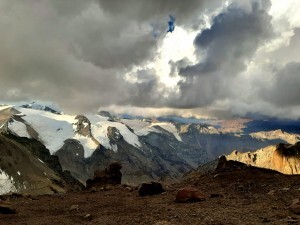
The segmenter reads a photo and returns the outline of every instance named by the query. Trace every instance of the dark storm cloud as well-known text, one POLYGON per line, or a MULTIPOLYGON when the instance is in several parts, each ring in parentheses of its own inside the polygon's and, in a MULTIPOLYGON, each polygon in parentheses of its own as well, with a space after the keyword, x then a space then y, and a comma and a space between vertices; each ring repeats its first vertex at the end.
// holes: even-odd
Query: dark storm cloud
POLYGON ((141 64, 146 60, 153 59, 160 42, 151 36, 151 22, 165 24, 167 30, 167 20, 170 13, 175 12, 181 24, 185 23, 181 18, 191 18, 216 2, 220 1, 193 1, 187 5, 180 1, 133 1, 61 0, 46 0, 40 1, 32 0, 22 1, 0 0, 0 28, 1 32, 0 39, 0 93, 3 101, 37 100, 53 101, 67 110, 78 111, 88 111, 97 109, 99 105, 122 104, 138 105, 142 104, 154 104, 151 98, 147 103, 146 92, 142 90, 158 92, 159 86, 156 76, 135 84, 127 82, 124 75, 133 67, 141 64))
POLYGON ((193 107, 209 105, 216 100, 222 100, 233 97, 235 87, 232 87, 235 77, 246 68, 246 64, 260 46, 269 40, 273 34, 271 17, 268 13, 269 8, 269 4, 260 4, 256 1, 252 3, 250 11, 240 7, 235 4, 230 5, 227 10, 221 13, 214 18, 211 27, 200 32, 197 36, 194 42, 196 49, 196 53, 199 54, 200 62, 180 69, 180 75, 186 79, 179 84, 181 95, 180 99, 175 104, 175 106, 182 107, 193 107))
POLYGON ((281 107, 296 106, 300 106, 300 62, 290 62, 283 68, 275 73, 272 83, 267 87, 261 88, 261 96, 267 101, 275 104, 281 107))
MULTIPOLYGON (((205 52, 205 59, 197 64, 181 69, 181 74, 184 76, 192 75, 193 76, 208 74, 226 68, 226 71, 234 73, 233 75, 242 70, 245 66, 246 61, 250 58, 260 45, 271 37, 272 33, 271 17, 268 13, 269 6, 265 8, 257 2, 253 2, 251 11, 249 12, 233 4, 228 9, 226 12, 220 14, 214 18, 212 26, 198 34, 194 42, 197 50, 205 52)), ((231 75, 229 72, 227 75, 231 75)))
POLYGON ((171 14, 176 17, 176 24, 181 25, 190 26, 194 26, 190 22, 195 20, 195 16, 200 15, 205 10, 210 10, 220 6, 222 2, 221 0, 191 0, 187 1, 177 0, 163 0, 165 1, 157 0, 129 0, 125 1, 113 0, 108 1, 106 0, 98 0, 101 8, 102 8, 107 12, 118 17, 124 17, 128 20, 135 20, 140 22, 160 20, 164 18, 167 20, 162 22, 166 23, 166 31, 167 29, 167 25, 168 15, 171 14))
POLYGON ((161 102, 163 90, 159 90, 160 84, 158 79, 156 75, 155 76, 156 71, 151 69, 146 69, 144 70, 140 70, 136 72, 137 78, 138 81, 134 84, 132 84, 130 95, 128 99, 124 99, 124 102, 123 102, 119 104, 125 105, 129 105, 143 107, 151 106, 154 107, 160 107, 162 106, 161 102))
MULTIPOLYGON (((282 100, 288 105, 299 105, 296 98, 299 94, 294 84, 298 84, 297 72, 299 63, 287 64, 292 61, 299 62, 299 32, 296 28, 289 46, 263 54, 261 58, 266 57, 273 66, 273 81, 266 89, 267 79, 260 78, 248 83, 239 75, 245 71, 247 63, 252 60, 260 47, 273 38, 272 21, 268 14, 270 1, 231 0, 237 4, 231 4, 227 9, 222 0, 192 0, 188 1, 176 0, 129 0, 125 1, 109 0, 43 0, 39 1, 33 0, 20 1, 0 0, 0 95, 2 101, 30 101, 37 100, 53 102, 61 106, 64 110, 76 113, 96 110, 99 106, 103 107, 111 105, 162 108, 166 107, 181 108, 195 108, 203 106, 212 106, 217 102, 236 101, 237 109, 242 101, 238 89, 255 89, 252 102, 259 98, 278 106, 282 100), (165 38, 170 14, 176 16, 176 27, 172 37, 176 37, 176 32, 179 28, 200 30, 194 42, 198 63, 192 64, 186 57, 176 62, 171 61, 163 66, 161 61, 156 62, 161 56, 161 46, 165 38), (176 87, 168 88, 161 83, 159 70, 148 68, 157 62, 164 72, 169 65, 172 79, 177 79, 179 74, 181 79, 176 87), (216 15, 208 29, 201 30, 212 15, 216 15), (128 74, 138 69, 135 75, 136 81, 128 80, 128 74), (290 94, 279 95, 291 85, 290 94), (262 98, 259 94, 269 92, 262 98), (160 34, 153 38, 154 31, 160 34), (294 82, 289 83, 284 77, 294 82), (277 59, 281 64, 276 64, 277 59)), ((264 103, 258 106, 263 109, 264 103)))

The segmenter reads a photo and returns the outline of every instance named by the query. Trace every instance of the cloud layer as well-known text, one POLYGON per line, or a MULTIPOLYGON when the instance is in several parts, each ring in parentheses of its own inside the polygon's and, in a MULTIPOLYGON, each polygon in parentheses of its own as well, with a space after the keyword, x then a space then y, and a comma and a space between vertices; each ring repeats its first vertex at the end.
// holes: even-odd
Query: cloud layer
POLYGON ((160 108, 164 111, 174 111, 181 109, 195 113, 225 111, 234 114, 258 113, 275 116, 295 118, 299 117, 300 97, 299 87, 300 83, 300 60, 299 56, 300 22, 299 2, 291 0, 284 3, 291 6, 281 9, 279 0, 265 1, 254 0, 230 1, 227 5, 219 0, 193 0, 188 3, 177 0, 154 1, 140 0, 117 1, 95 0, 66 0, 20 1, 0 0, 0 79, 0 94, 3 101, 13 102, 37 100, 54 102, 67 111, 76 113, 95 111, 100 107, 123 106, 136 108, 141 107, 160 108), (175 43, 181 29, 196 36, 193 43, 175 43), (171 34, 166 34, 170 13, 176 17, 176 30, 171 34), (195 48, 188 53, 177 53, 177 49, 180 44, 193 44, 195 48), (153 37, 153 25, 159 32, 159 36, 153 37), (165 45, 167 37, 176 44, 165 45), (193 60, 184 54, 193 55, 193 60), (168 85, 168 79, 173 85, 168 85), (165 61, 161 61, 162 55, 165 61))

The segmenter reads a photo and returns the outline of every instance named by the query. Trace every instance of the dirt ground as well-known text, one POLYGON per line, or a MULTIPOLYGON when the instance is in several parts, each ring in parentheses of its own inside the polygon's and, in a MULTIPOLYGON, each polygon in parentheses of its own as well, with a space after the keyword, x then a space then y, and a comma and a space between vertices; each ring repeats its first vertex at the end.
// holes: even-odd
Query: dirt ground
POLYGON ((246 170, 217 173, 209 175, 191 174, 182 183, 166 186, 166 193, 154 196, 138 197, 138 190, 124 185, 96 189, 92 191, 74 192, 70 193, 41 196, 2 197, 2 201, 9 202, 17 210, 17 214, 7 215, 0 214, 0 225, 35 225, 58 224, 63 225, 90 224, 113 225, 117 224, 174 225, 207 224, 211 225, 248 224, 300 224, 300 217, 290 210, 290 206, 293 200, 300 197, 300 176, 287 176, 275 173, 271 173, 257 169, 246 170), (175 198, 177 189, 186 186, 194 186, 207 195, 206 201, 190 203, 175 203, 175 198), (211 197, 211 194, 220 194, 216 197, 211 197))

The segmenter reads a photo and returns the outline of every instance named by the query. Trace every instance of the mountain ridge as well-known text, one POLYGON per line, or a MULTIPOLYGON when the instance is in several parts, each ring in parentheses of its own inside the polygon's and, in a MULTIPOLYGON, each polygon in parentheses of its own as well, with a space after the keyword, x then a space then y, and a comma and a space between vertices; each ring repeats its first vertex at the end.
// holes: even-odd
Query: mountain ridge
POLYGON ((35 107, 1 106, 0 111, 0 132, 9 133, 22 137, 32 138, 42 143, 49 149, 51 154, 58 157, 63 169, 71 172, 73 176, 84 184, 86 180, 91 178, 96 170, 101 170, 114 161, 122 163, 123 183, 135 184, 153 180, 176 180, 189 171, 195 169, 200 165, 216 158, 222 154, 229 154, 234 149, 240 149, 244 151, 254 150, 281 142, 288 142, 292 140, 288 134, 281 135, 281 139, 265 138, 261 136, 238 133, 225 132, 212 124, 188 124, 165 122, 156 120, 136 119, 124 119, 113 116, 108 112, 100 112, 94 115, 76 115, 60 114, 49 111, 46 107, 35 107))

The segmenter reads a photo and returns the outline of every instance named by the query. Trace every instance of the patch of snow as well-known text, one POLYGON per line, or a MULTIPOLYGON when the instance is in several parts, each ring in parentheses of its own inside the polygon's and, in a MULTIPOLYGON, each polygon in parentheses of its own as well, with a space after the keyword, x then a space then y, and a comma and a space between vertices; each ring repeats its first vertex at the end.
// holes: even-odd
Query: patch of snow
POLYGON ((117 145, 113 144, 112 145, 112 149, 115 153, 119 150, 118 149, 117 145))
POLYGON ((99 115, 88 115, 86 116, 91 123, 92 124, 93 124, 103 121, 108 121, 108 119, 110 118, 99 115))
POLYGON ((24 137, 31 138, 28 132, 27 131, 26 125, 24 123, 14 120, 14 121, 9 123, 8 125, 9 129, 19 136, 22 137, 24 137))
POLYGON ((111 149, 110 141, 107 135, 107 126, 103 126, 102 123, 91 124, 91 130, 94 137, 99 143, 107 149, 111 149))
POLYGON ((107 128, 110 127, 114 127, 118 129, 120 133, 123 137, 126 142, 135 147, 139 148, 142 146, 138 139, 138 136, 130 131, 124 124, 116 122, 107 121, 103 121, 92 125, 92 133, 95 138, 105 147, 109 149, 112 149, 109 139, 107 135, 107 128))
POLYGON ((17 172, 17 173, 20 177, 21 173, 18 171, 17 172))
POLYGON ((148 122, 143 121, 135 120, 122 119, 121 121, 125 124, 133 129, 135 134, 139 136, 145 136, 149 134, 150 132, 161 133, 160 131, 153 127, 150 126, 152 125, 148 122))
POLYGON ((38 158, 38 159, 41 163, 45 164, 42 160, 38 158))
POLYGON ((179 135, 178 131, 175 126, 174 124, 170 123, 152 123, 151 126, 158 126, 166 130, 174 135, 174 136, 177 140, 182 142, 182 140, 180 136, 179 135))
POLYGON ((88 137, 82 136, 77 134, 77 135, 74 136, 74 139, 78 140, 81 144, 83 147, 84 145, 84 157, 87 158, 91 156, 98 146, 98 144, 90 138, 88 137))
POLYGON ((0 195, 6 194, 11 192, 15 192, 17 191, 14 185, 14 183, 13 178, 10 178, 5 172, 0 169, 0 195))
POLYGON ((58 150, 63 146, 65 140, 74 137, 73 126, 75 116, 63 115, 59 115, 44 111, 40 111, 32 109, 21 108, 17 110, 24 112, 25 116, 23 118, 29 125, 39 133, 39 137, 45 145, 50 151, 51 154, 55 153, 58 150))

